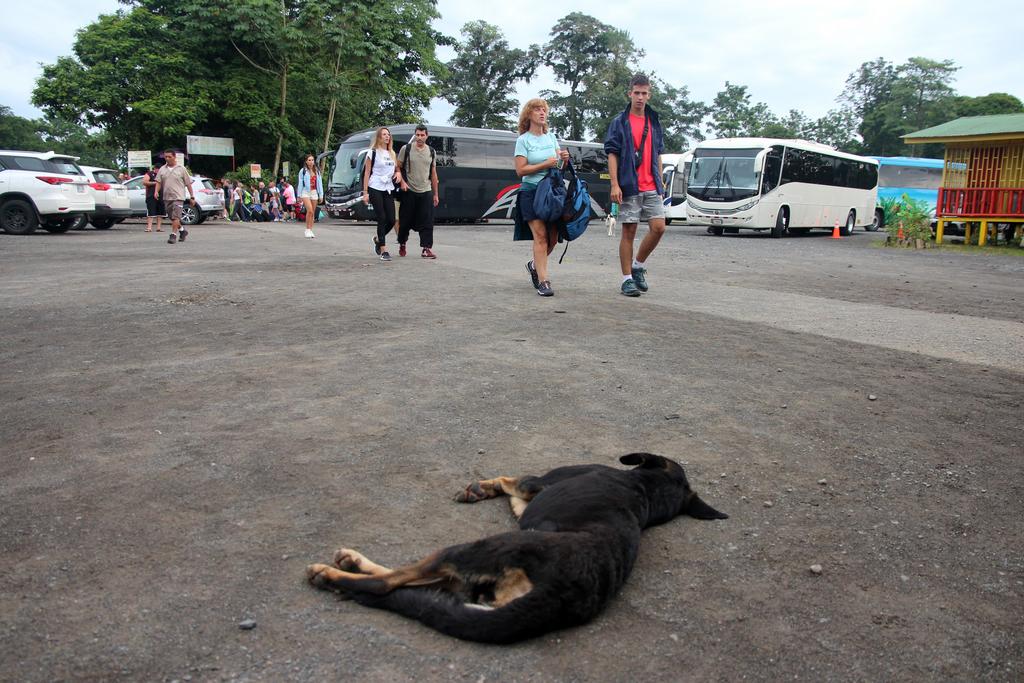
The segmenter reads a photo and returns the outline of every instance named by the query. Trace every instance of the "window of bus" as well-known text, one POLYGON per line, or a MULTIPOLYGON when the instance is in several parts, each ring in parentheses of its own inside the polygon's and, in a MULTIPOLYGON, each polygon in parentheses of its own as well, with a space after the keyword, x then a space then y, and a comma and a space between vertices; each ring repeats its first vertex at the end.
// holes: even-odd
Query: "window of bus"
POLYGON ((511 174, 514 174, 515 165, 513 156, 511 152, 512 148, 509 141, 491 140, 486 143, 487 147, 487 168, 495 170, 507 171, 511 174))
POLYGON ((765 158, 764 169, 762 176, 762 193, 769 192, 779 185, 784 149, 781 145, 776 145, 771 147, 765 158))
POLYGON ((359 162, 359 155, 368 145, 364 142, 349 142, 341 145, 336 155, 336 161, 330 182, 331 186, 339 186, 347 188, 354 187, 362 166, 359 162))
POLYGON ((941 185, 943 168, 924 168, 900 166, 885 164, 880 167, 878 173, 879 186, 918 189, 938 189, 941 185))

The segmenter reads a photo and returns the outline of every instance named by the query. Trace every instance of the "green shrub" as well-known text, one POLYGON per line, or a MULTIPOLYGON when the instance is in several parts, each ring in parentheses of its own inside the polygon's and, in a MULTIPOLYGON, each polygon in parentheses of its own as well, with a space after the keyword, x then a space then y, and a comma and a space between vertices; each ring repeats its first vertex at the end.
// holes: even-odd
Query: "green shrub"
POLYGON ((919 246, 931 239, 930 214, 930 207, 926 202, 914 200, 904 193, 898 202, 890 200, 892 208, 887 210, 885 206, 887 200, 881 200, 880 205, 886 213, 886 230, 888 234, 887 244, 898 246, 919 246))

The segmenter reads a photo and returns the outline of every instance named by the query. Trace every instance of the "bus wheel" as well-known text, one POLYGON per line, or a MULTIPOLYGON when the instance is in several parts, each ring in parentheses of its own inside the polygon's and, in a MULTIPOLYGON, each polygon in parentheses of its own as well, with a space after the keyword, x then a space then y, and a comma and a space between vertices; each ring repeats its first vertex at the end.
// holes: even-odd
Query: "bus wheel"
POLYGON ((854 230, 856 218, 855 211, 851 210, 848 215, 845 224, 840 229, 840 235, 844 237, 851 235, 854 230))
POLYGON ((873 222, 864 229, 871 232, 878 231, 884 224, 884 215, 882 209, 876 209, 874 213, 873 222))
POLYGON ((777 217, 776 225, 771 230, 771 238, 781 238, 787 234, 788 230, 788 214, 784 208, 780 208, 777 217))

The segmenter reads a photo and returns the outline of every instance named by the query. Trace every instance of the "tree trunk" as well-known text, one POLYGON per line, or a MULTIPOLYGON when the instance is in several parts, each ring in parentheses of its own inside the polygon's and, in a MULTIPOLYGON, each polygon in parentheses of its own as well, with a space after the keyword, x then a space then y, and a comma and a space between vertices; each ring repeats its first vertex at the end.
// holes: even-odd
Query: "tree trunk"
MULTIPOLYGON (((281 122, 285 122, 286 110, 287 82, 288 68, 289 62, 286 60, 282 68, 281 75, 281 102, 279 116, 281 122)), ((277 142, 273 167, 273 175, 277 177, 281 159, 284 133, 282 129, 279 133, 277 142)))
MULTIPOLYGON (((335 91, 332 95, 330 102, 323 146, 323 152, 329 151, 329 146, 330 136, 333 126, 333 122, 335 114, 338 93, 335 91)), ((335 86, 337 88, 337 79, 340 72, 341 52, 339 49, 333 74, 335 86)), ((323 172, 324 165, 321 163, 321 172, 323 172)))

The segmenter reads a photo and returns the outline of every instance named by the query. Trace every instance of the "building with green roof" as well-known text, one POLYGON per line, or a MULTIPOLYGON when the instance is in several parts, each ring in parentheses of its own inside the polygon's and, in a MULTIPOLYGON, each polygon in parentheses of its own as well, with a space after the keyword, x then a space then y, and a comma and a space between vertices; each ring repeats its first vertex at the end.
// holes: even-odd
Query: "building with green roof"
POLYGON ((990 223, 1017 223, 1016 236, 1020 237, 1021 227, 1024 223, 1024 113, 968 117, 964 117, 902 136, 907 144, 941 143, 945 145, 943 178, 936 210, 937 222, 936 241, 941 243, 945 223, 952 220, 967 225, 967 242, 975 224, 979 230, 979 244, 984 245, 988 237, 990 223))

